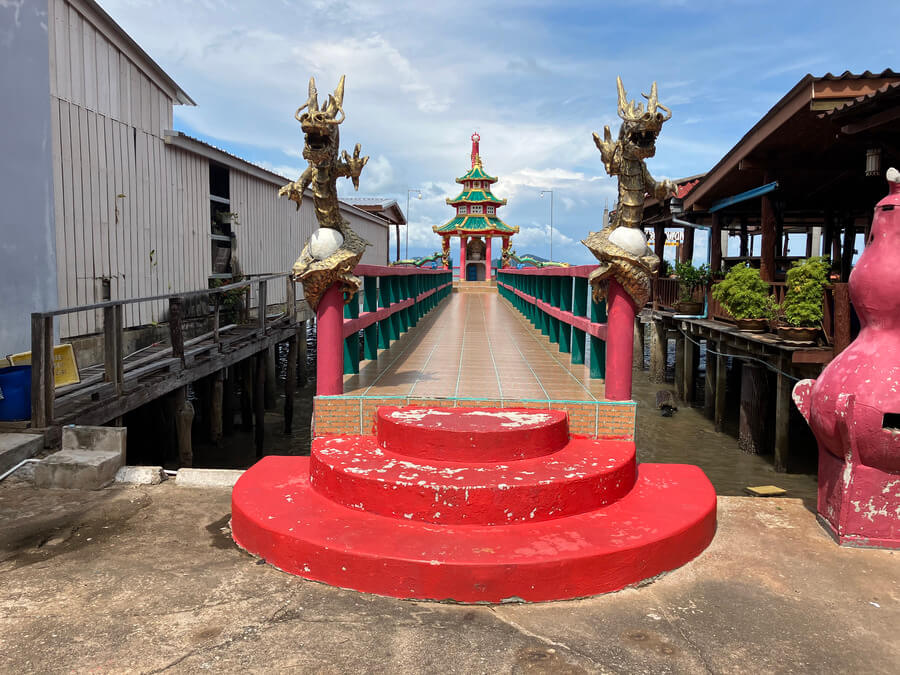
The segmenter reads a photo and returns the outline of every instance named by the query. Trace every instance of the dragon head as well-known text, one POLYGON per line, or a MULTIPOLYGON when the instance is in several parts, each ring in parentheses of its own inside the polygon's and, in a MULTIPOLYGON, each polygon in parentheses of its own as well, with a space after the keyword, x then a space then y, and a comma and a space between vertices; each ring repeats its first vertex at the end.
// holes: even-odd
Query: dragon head
POLYGON ((642 94, 647 100, 647 107, 645 111, 642 103, 637 103, 633 100, 628 101, 621 78, 617 76, 618 102, 618 115, 622 118, 623 123, 620 129, 620 138, 625 156, 637 159, 643 159, 653 157, 655 153, 655 142, 664 122, 671 118, 671 111, 658 102, 656 81, 652 85, 650 96, 642 94), (657 110, 665 111, 665 116, 657 110))
POLYGON ((327 103, 320 111, 314 77, 310 78, 308 101, 296 111, 295 118, 300 122, 305 138, 303 157, 312 163, 317 165, 333 161, 337 158, 339 146, 339 125, 343 122, 345 115, 342 107, 343 101, 345 76, 342 76, 333 95, 329 95, 327 103), (303 109, 307 110, 301 115, 303 109))

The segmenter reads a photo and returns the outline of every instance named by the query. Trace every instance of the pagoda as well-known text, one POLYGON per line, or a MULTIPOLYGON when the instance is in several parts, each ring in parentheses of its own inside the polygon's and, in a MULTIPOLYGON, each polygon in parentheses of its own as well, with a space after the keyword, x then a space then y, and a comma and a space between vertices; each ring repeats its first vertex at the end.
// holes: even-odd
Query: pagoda
POLYGON ((455 180, 462 185, 462 192, 454 198, 445 201, 456 209, 455 217, 443 225, 433 227, 433 231, 443 237, 443 251, 449 256, 450 238, 456 236, 460 238, 460 281, 489 281, 491 277, 491 241, 493 237, 502 237, 502 249, 505 254, 509 249, 511 236, 519 232, 518 226, 509 226, 497 216, 497 209, 507 203, 507 199, 499 199, 491 191, 491 185, 499 180, 483 171, 479 150, 480 137, 477 132, 472 135, 471 168, 465 175, 455 180))

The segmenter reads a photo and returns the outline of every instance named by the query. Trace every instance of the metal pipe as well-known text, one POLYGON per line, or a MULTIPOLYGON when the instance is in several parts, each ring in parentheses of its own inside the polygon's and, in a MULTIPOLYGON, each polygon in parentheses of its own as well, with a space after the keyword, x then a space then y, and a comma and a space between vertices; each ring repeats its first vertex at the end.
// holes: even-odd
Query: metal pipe
POLYGON ((38 463, 43 460, 33 458, 29 458, 20 462, 5 472, 0 476, 0 481, 4 480, 7 477, 12 474, 25 464, 30 463, 38 463))

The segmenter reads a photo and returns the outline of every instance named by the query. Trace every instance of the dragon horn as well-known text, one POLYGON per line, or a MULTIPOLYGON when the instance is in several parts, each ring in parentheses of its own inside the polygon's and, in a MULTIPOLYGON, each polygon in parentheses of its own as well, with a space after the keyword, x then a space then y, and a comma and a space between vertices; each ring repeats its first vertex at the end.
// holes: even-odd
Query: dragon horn
POLYGON ((620 76, 617 76, 618 105, 618 112, 619 116, 624 118, 626 115, 626 109, 628 105, 626 98, 626 93, 620 76))
POLYGON ((334 93, 335 104, 338 109, 341 109, 343 101, 344 95, 345 75, 342 75, 334 93))
POLYGON ((344 91, 345 75, 342 76, 336 88, 333 96, 329 96, 328 114, 332 119, 325 120, 327 124, 340 124, 344 120, 345 116, 342 106, 344 91), (335 120, 339 112, 340 118, 335 120))
POLYGON ((647 107, 647 112, 652 113, 656 113, 658 105, 657 84, 656 82, 653 82, 650 95, 642 94, 648 100, 647 107))
POLYGON ((317 92, 314 77, 311 77, 309 84, 309 95, 308 104, 310 112, 314 112, 319 111, 319 107, 317 97, 317 92))

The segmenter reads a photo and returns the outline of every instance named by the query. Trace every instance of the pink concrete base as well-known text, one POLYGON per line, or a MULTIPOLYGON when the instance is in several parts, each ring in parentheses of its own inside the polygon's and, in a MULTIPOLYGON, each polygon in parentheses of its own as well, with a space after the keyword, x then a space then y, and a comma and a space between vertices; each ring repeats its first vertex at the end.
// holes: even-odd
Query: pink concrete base
MULTIPOLYGON (((561 448, 527 459, 480 463, 409 457, 384 448, 374 436, 317 438, 312 458, 267 456, 242 475, 232 493, 232 536, 238 545, 286 572, 341 587, 396 597, 464 602, 544 601, 580 597, 621 589, 685 564, 708 546, 716 529, 716 496, 711 484, 699 468, 681 465, 641 464, 636 472, 632 442, 573 438, 561 448)), ((516 434, 516 428, 502 426, 508 420, 488 415, 484 435, 516 434)), ((446 428, 465 429, 467 412, 449 408, 441 423, 446 428)), ((471 432, 456 437, 468 451, 471 432)), ((404 445, 415 446, 417 435, 408 432, 404 445)), ((493 447, 476 443, 489 459, 493 447)), ((501 409, 484 409, 488 413, 503 413, 501 409)))

